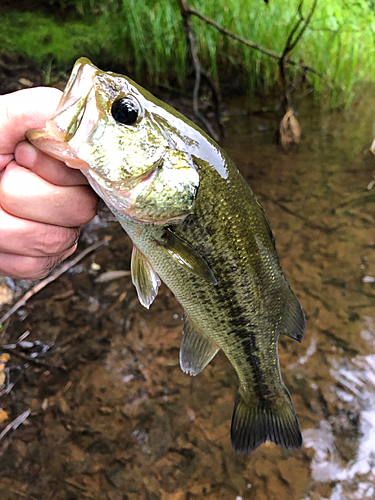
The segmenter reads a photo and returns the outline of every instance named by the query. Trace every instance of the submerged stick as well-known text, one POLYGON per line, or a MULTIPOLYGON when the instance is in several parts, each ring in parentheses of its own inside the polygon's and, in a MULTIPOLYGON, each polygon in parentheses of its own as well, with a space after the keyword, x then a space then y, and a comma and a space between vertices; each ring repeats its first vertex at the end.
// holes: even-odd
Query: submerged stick
POLYGON ((42 360, 26 355, 26 354, 19 351, 14 347, 12 346, 2 346, 2 350, 3 350, 9 353, 14 356, 19 358, 27 362, 28 363, 51 370, 57 368, 66 371, 67 369, 65 365, 57 366, 52 365, 42 360))
POLYGON ((258 194, 263 198, 278 206, 287 213, 299 219, 305 223, 307 227, 309 227, 312 229, 319 230, 327 234, 331 234, 335 231, 339 229, 342 225, 338 225, 333 227, 330 227, 314 223, 314 222, 298 213, 290 209, 283 204, 277 200, 265 194, 258 191, 258 194))
POLYGON ((20 415, 3 429, 3 430, 0 434, 0 441, 4 438, 7 433, 12 430, 16 430, 28 417, 32 411, 29 409, 20 415))
POLYGON ((88 247, 73 259, 67 263, 57 270, 52 274, 43 280, 42 280, 30 290, 6 313, 0 318, 0 324, 4 323, 7 319, 19 309, 24 306, 29 299, 45 287, 50 283, 54 281, 63 274, 80 261, 90 253, 98 250, 103 246, 107 245, 110 238, 107 237, 100 241, 95 243, 88 247))

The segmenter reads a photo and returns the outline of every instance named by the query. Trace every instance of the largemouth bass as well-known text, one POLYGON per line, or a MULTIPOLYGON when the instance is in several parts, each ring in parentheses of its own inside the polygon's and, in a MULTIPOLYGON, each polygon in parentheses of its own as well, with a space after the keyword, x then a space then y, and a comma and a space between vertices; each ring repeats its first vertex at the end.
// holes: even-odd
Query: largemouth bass
POLYGON ((280 265, 273 236, 263 208, 227 154, 209 137, 193 123, 125 76, 99 70, 87 59, 81 57, 76 63, 56 111, 43 130, 27 132, 28 139, 41 150, 65 162, 68 166, 82 170, 93 188, 109 206, 134 244, 131 263, 132 278, 141 303, 148 308, 157 294, 161 280, 170 288, 184 309, 185 317, 180 355, 181 369, 191 375, 196 375, 210 362, 219 349, 223 350, 239 377, 239 390, 236 396, 231 428, 232 445, 237 452, 249 452, 268 440, 291 449, 301 448, 302 436, 290 395, 282 380, 279 367, 277 344, 279 333, 301 342, 304 333, 305 321, 303 310, 285 278, 280 265))

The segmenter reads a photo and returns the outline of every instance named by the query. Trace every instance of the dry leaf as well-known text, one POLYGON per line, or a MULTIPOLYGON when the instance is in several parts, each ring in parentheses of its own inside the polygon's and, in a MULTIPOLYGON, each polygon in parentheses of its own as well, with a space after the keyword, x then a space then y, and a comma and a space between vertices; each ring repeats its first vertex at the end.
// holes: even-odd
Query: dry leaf
POLYGON ((293 109, 289 109, 285 114, 280 123, 279 129, 280 137, 280 142, 285 152, 288 152, 293 145, 298 143, 300 139, 301 133, 300 126, 298 120, 295 118, 293 109))
POLYGON ((0 410, 0 424, 8 419, 9 417, 6 411, 5 411, 1 409, 0 410))
POLYGON ((21 78, 17 81, 22 85, 28 87, 34 86, 33 85, 33 81, 32 83, 29 79, 25 78, 21 78))
POLYGON ((0 307, 5 304, 9 303, 13 298, 13 295, 11 291, 5 283, 4 278, 0 277, 0 307))

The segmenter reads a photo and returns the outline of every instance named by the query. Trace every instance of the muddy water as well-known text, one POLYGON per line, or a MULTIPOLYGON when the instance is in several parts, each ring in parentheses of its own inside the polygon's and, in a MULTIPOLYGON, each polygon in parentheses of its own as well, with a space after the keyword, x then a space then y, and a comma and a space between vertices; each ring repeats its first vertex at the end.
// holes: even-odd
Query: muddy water
POLYGON ((312 500, 351 500, 375 497, 375 192, 366 189, 375 172, 375 159, 367 152, 373 137, 373 115, 365 91, 349 111, 327 114, 304 98, 297 106, 304 134, 298 148, 286 156, 274 142, 277 118, 266 114, 251 116, 241 113, 243 102, 227 102, 225 146, 265 207, 274 232, 283 269, 307 314, 307 329, 302 345, 283 336, 278 343, 282 375, 290 390, 303 431, 305 445, 301 451, 288 451, 271 444, 265 444, 248 456, 235 455, 228 439, 237 376, 222 353, 195 379, 180 372, 178 357, 182 326, 182 309, 164 286, 148 312, 139 305, 129 277, 115 279, 111 271, 129 269, 130 243, 106 210, 84 231, 82 246, 110 234, 110 245, 90 256, 30 300, 21 311, 13 316, 2 335, 2 343, 14 343, 26 331, 30 331, 22 358, 13 356, 5 363, 9 393, 3 396, 1 404, 8 418, 1 423, 2 429, 29 409, 31 415, 15 430, 9 430, 0 442, 0 499, 116 499, 189 500, 197 499, 312 500), (30 361, 34 351, 41 351, 41 347, 32 343, 38 340, 50 348, 33 358, 45 365, 30 361), (101 274, 107 281, 96 281, 101 274))

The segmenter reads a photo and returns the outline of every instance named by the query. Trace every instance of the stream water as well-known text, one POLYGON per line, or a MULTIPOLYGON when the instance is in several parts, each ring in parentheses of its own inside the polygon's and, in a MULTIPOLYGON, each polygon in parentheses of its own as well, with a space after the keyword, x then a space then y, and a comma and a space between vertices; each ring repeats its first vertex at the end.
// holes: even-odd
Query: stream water
MULTIPOLYGON (((110 245, 90 256, 32 298, 20 312, 13 315, 2 336, 2 344, 14 343, 26 331, 30 331, 23 353, 28 357, 37 349, 37 340, 50 347, 40 359, 46 364, 40 365, 12 356, 5 364, 8 384, 15 384, 1 399, 8 418, 1 425, 2 429, 28 409, 31 415, 16 430, 9 430, 0 442, 0 499, 60 499, 241 500, 360 500, 375 497, 375 188, 366 190, 375 172, 375 159, 368 151, 373 138, 372 89, 363 89, 348 111, 324 112, 305 97, 295 104, 302 129, 301 143, 287 156, 274 141, 278 120, 274 114, 243 114, 243 101, 226 102, 226 138, 223 144, 265 207, 272 226, 285 275, 302 303, 307 317, 307 329, 302 345, 285 337, 279 339, 279 353, 282 376, 291 393, 303 432, 303 450, 289 451, 267 443, 248 455, 236 455, 230 444, 229 431, 237 380, 234 369, 220 352, 198 377, 189 377, 180 371, 178 354, 182 328, 182 309, 164 286, 149 312, 139 305, 130 277, 115 278, 113 271, 129 269, 131 243, 106 210, 84 230, 83 245, 110 234, 110 245)), ((24 284, 14 283, 19 294, 24 284)))

